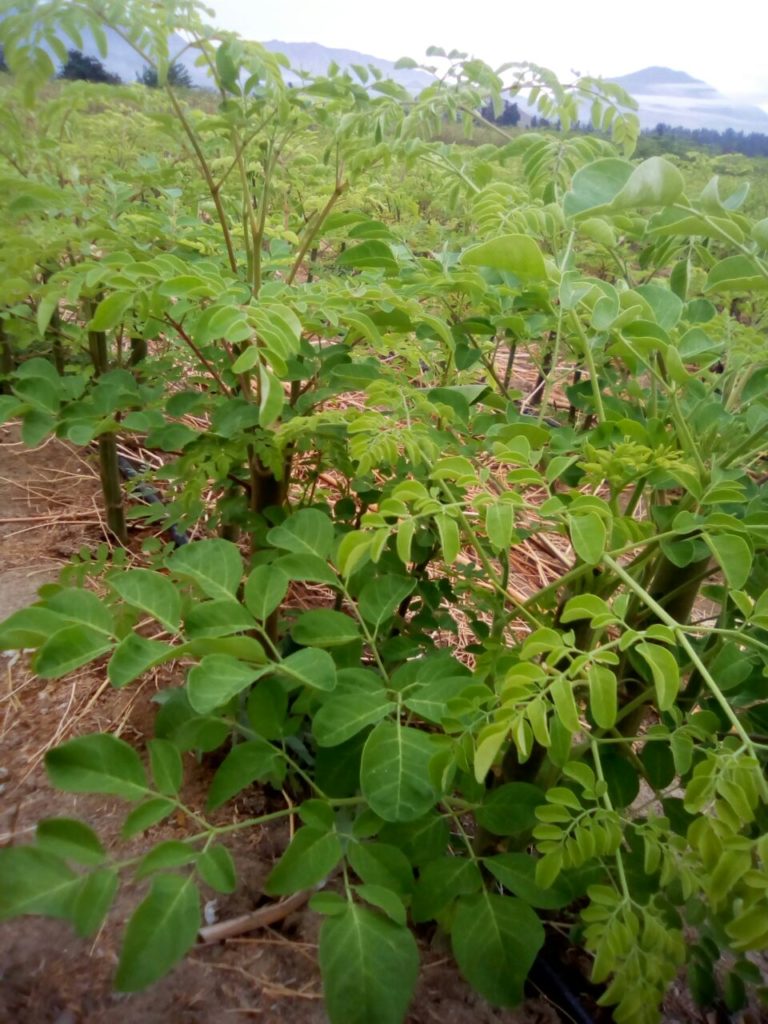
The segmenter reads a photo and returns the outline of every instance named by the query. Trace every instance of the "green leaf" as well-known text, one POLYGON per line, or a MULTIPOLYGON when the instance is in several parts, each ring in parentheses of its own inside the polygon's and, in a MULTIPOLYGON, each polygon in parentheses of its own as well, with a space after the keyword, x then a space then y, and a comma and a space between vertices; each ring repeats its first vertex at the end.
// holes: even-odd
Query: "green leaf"
POLYGON ((58 855, 29 845, 0 849, 0 920, 27 914, 40 914, 61 918, 70 918, 73 896, 81 878, 58 855))
POLYGON ((245 373, 249 371, 255 366, 260 363, 261 357, 260 350, 256 345, 252 344, 247 346, 231 366, 234 373, 239 374, 245 373))
POLYGON ((333 747, 345 742, 365 728, 378 722, 395 708, 395 704, 391 701, 381 680, 374 676, 367 674, 360 683, 343 686, 340 682, 332 696, 327 699, 316 713, 312 723, 313 734, 320 747, 333 747))
POLYGON ((116 987, 119 991, 130 992, 141 990, 165 975, 195 943, 201 920, 198 891, 191 879, 162 873, 153 879, 150 892, 136 910, 127 925, 116 976, 116 987))
POLYGON ((187 693, 190 705, 200 714, 205 714, 225 704, 233 697, 249 686, 269 669, 264 666, 255 668, 226 654, 212 654, 204 657, 201 662, 189 671, 187 683, 187 693))
POLYGON ((25 445, 31 448, 37 447, 48 435, 54 432, 57 422, 55 417, 41 411, 33 409, 23 414, 21 437, 25 445))
POLYGON ((476 746, 473 763, 474 777, 478 783, 484 783, 485 779, 506 741, 509 735, 509 725, 506 721, 501 723, 493 722, 481 729, 478 733, 476 739, 476 746))
POLYGON ((409 686, 403 703, 409 709, 425 720, 439 724, 449 714, 448 703, 455 698, 460 696, 472 683, 470 675, 447 675, 442 677, 419 679, 413 686, 409 686))
POLYGON ((192 845, 178 840, 168 840, 158 844, 143 857, 136 868, 136 878, 144 878, 156 872, 186 865, 196 860, 197 855, 192 845))
POLYGON ((614 673, 606 667, 590 664, 588 671, 588 678, 590 698, 590 709, 595 722, 600 728, 611 729, 616 722, 617 712, 617 700, 618 682, 614 673))
POLYGON ((321 582, 337 588, 339 584, 338 578, 325 560, 310 554, 303 554, 293 553, 281 556, 270 566, 274 570, 278 570, 285 574, 289 580, 321 582))
POLYGON ((343 613, 329 609, 316 609, 301 614, 294 624, 291 633, 293 640, 300 645, 327 648, 341 646, 360 639, 359 629, 355 621, 349 616, 343 613))
POLYGON ((273 426, 282 413, 285 399, 285 395, 281 381, 268 369, 260 362, 259 367, 260 393, 259 414, 259 424, 262 429, 267 429, 273 426))
POLYGON ((657 156, 645 160, 633 170, 629 178, 611 202, 612 210, 627 210, 657 206, 668 206, 677 201, 684 189, 684 179, 676 166, 662 157, 657 156))
MULTIPOLYGON (((683 301, 669 288, 663 287, 657 284, 639 285, 635 290, 640 295, 651 305, 656 320, 660 327, 667 331, 676 326, 682 314, 683 308, 683 301)), ((683 267, 687 267, 687 263, 681 263, 683 267)))
POLYGON ((361 880, 366 883, 384 887, 403 897, 410 894, 414 886, 413 872, 409 860, 399 848, 390 844, 379 842, 351 843, 346 852, 350 865, 361 880))
POLYGON ((639 791, 640 775, 634 766, 624 757, 610 747, 601 753, 602 767, 608 789, 608 795, 614 807, 618 809, 630 806, 636 798, 639 791))
POLYGON ((40 647, 48 637, 62 628, 66 621, 58 614, 43 606, 34 605, 14 613, 0 624, 0 650, 7 650, 40 647))
POLYGON ((126 635, 114 649, 107 668, 108 677, 113 687, 120 688, 132 682, 151 668, 177 655, 177 650, 166 644, 149 639, 139 634, 132 632, 126 635))
POLYGON ((87 865, 93 865, 101 863, 106 855, 105 851, 97 835, 89 826, 78 820, 67 818, 49 818, 39 822, 36 829, 37 845, 41 848, 64 859, 87 865))
POLYGON ((282 570, 273 565, 263 565, 256 568, 251 572, 246 582, 244 590, 244 602, 249 611, 262 623, 268 619, 271 613, 279 607, 287 594, 289 583, 289 578, 282 570))
POLYGON ((39 336, 43 338, 49 325, 54 313, 58 308, 61 297, 59 293, 53 292, 46 295, 42 296, 38 302, 36 314, 36 320, 39 336))
POLYGON ((332 658, 326 651, 313 647, 297 651, 274 667, 276 671, 291 682, 292 686, 309 686, 317 690, 330 691, 336 687, 337 681, 336 666, 332 658))
POLYGON ((148 745, 152 775, 155 783, 156 790, 165 796, 175 796, 180 790, 183 778, 183 766, 181 756, 177 746, 165 739, 159 738, 149 740, 148 745))
POLYGON ((561 675, 551 685, 550 692, 558 718, 564 727, 572 734, 579 732, 581 728, 578 715, 578 709, 574 696, 572 683, 561 675))
POLYGON ((270 530, 267 535, 267 540, 270 545, 293 553, 305 555, 314 555, 324 560, 329 556, 334 540, 334 530, 332 522, 326 514, 316 509, 302 509, 295 513, 278 526, 270 530))
POLYGON ((569 518, 569 529, 574 551, 586 564, 595 564, 599 562, 605 550, 607 539, 607 529, 601 516, 595 512, 573 514, 569 518))
POLYGON ((462 253, 461 262, 468 266, 483 266, 510 273, 523 280, 547 281, 547 274, 543 257, 536 242, 529 235, 517 234, 506 234, 470 247, 462 253))
POLYGON ((443 856, 424 865, 420 871, 413 898, 412 914, 414 922, 421 923, 435 919, 439 913, 459 896, 475 893, 483 886, 482 877, 476 863, 464 857, 456 856, 443 856))
POLYGON ((504 887, 533 907, 538 909, 553 910, 560 909, 572 903, 578 894, 566 875, 561 874, 549 888, 541 888, 536 881, 536 859, 528 854, 520 852, 511 852, 483 858, 483 865, 504 887))
POLYGON ((308 905, 313 912, 323 915, 330 915, 343 914, 347 906, 347 900, 335 892, 325 891, 317 891, 310 899, 308 905))
POLYGON ((452 564, 458 555, 461 547, 460 535, 458 526, 455 519, 446 514, 443 513, 435 515, 434 519, 438 530, 443 557, 447 564, 452 564))
POLYGON ((324 988, 326 1008, 331 1024, 402 1024, 413 992, 418 974, 419 957, 415 939, 407 928, 365 907, 349 903, 343 913, 328 917, 321 928, 318 953, 324 988))
POLYGON ((167 577, 147 569, 134 569, 127 572, 112 576, 109 581, 113 589, 129 604, 140 609, 155 618, 170 630, 175 631, 179 624, 181 612, 181 600, 178 590, 167 577))
POLYGON ((395 923, 402 926, 406 925, 407 916, 405 907, 400 897, 390 889, 376 884, 364 883, 352 887, 354 892, 363 900, 381 910, 395 923))
POLYGON ((593 620, 598 617, 605 616, 615 620, 616 616, 606 601, 596 595, 585 593, 571 598, 567 601, 560 617, 560 622, 564 624, 583 619, 593 620))
POLYGON ((34 660, 34 670, 43 679, 58 678, 100 657, 111 649, 111 642, 103 634, 85 626, 73 625, 59 630, 50 637, 41 647, 34 660))
POLYGON ((425 814, 435 802, 436 795, 429 778, 429 763, 436 749, 424 731, 390 722, 380 722, 366 740, 362 756, 360 778, 362 792, 375 812, 387 822, 411 821, 425 814))
POLYGON ((631 177, 633 169, 631 163, 615 158, 604 158, 595 161, 579 169, 573 176, 571 189, 564 198, 563 205, 564 212, 568 217, 577 216, 588 213, 593 214, 608 207, 631 177))
POLYGON ((458 901, 451 934, 453 951, 461 972, 474 989, 496 1006, 514 1006, 522 1002, 524 982, 544 941, 544 930, 535 912, 519 899, 482 892, 476 895, 462 896, 458 901))
POLYGON ((398 264, 389 245, 385 242, 377 239, 371 239, 360 244, 349 247, 341 253, 337 259, 337 266, 358 269, 382 269, 389 273, 396 273, 398 269, 398 264))
POLYGON ((751 548, 745 539, 735 534, 718 533, 716 534, 705 534, 705 539, 722 569, 731 588, 738 590, 742 588, 749 578, 752 567, 753 557, 751 548))
POLYGON ((228 849, 219 843, 209 847, 199 855, 196 866, 198 873, 205 883, 218 892, 227 894, 235 891, 237 882, 236 871, 233 859, 228 849))
POLYGON ((126 818, 121 831, 121 836, 127 839, 147 830, 171 814, 177 806, 172 800, 156 797, 145 801, 132 810, 126 818))
POLYGON ((342 852, 341 843, 336 833, 306 826, 298 830, 289 846, 269 875, 265 884, 265 891, 271 895, 285 895, 313 886, 324 880, 341 860, 342 852))
POLYGON ((123 292, 117 291, 104 298, 95 309, 93 317, 86 326, 87 330, 94 332, 100 332, 110 330, 121 322, 125 312, 133 302, 134 296, 132 292, 123 292))
POLYGON ((510 502, 498 501, 488 506, 486 511, 485 524, 487 536, 495 553, 499 553, 509 548, 515 535, 514 524, 514 508, 510 502))
POLYGON ((634 167, 629 162, 612 158, 599 159, 583 167, 574 174, 571 189, 565 197, 563 205, 566 216, 578 216, 608 211, 615 212, 657 206, 669 206, 678 199, 684 189, 684 180, 676 167, 662 157, 653 157, 634 167))
POLYGON ((378 833, 381 841, 398 847, 414 865, 421 866, 440 856, 445 852, 449 839, 449 828, 443 817, 434 810, 423 817, 412 822, 405 823, 385 824, 378 833))
POLYGON ((286 733, 288 712, 288 694, 287 689, 278 677, 272 676, 261 680, 250 691, 247 704, 247 716, 252 727, 259 736, 268 740, 281 739, 286 733))
POLYGON ((240 743, 233 747, 215 773, 209 789, 206 806, 208 810, 214 810, 256 781, 265 781, 280 769, 283 762, 279 752, 265 740, 259 738, 240 743))
POLYGON ((476 819, 481 826, 497 836, 512 836, 533 828, 536 823, 535 809, 544 802, 544 792, 532 783, 518 782, 509 782, 490 791, 476 813, 476 819))
POLYGON ((96 933, 101 926, 114 900, 119 884, 119 875, 117 869, 105 868, 90 873, 80 880, 80 884, 73 895, 71 910, 71 918, 77 934, 82 937, 87 937, 96 933))
POLYGON ((742 292, 763 291, 768 289, 768 279, 754 260, 748 256, 739 255, 728 257, 720 261, 710 270, 705 287, 705 291, 737 291, 742 292))
POLYGON ((416 581, 407 577, 392 575, 385 575, 372 578, 363 587, 358 598, 358 608, 361 616, 374 630, 374 636, 383 623, 390 619, 395 613, 404 599, 412 593, 416 585, 416 581))
MULTIPOLYGON (((185 619, 184 626, 185 633, 191 638, 207 638, 229 636, 235 633, 253 630, 256 626, 256 622, 245 608, 238 602, 231 598, 203 601, 192 606, 185 619)), ((265 661, 264 655, 258 660, 265 661)), ((256 642, 253 638, 249 638, 252 643, 256 642)))
POLYGON ((634 649, 650 667, 656 691, 658 707, 662 711, 666 711, 673 707, 680 688, 680 674, 679 667, 672 653, 666 647, 656 644, 642 642, 635 645, 634 649))
POLYGON ((55 787, 70 792, 103 793, 118 796, 128 800, 138 800, 147 795, 147 784, 143 767, 136 751, 124 741, 109 734, 93 734, 69 741, 47 752, 44 763, 50 780, 55 787))
POLYGON ((235 544, 222 539, 215 538, 192 542, 179 548, 168 558, 167 565, 173 574, 185 579, 192 579, 206 595, 212 598, 229 598, 235 596, 243 574, 243 563, 239 550, 235 544))

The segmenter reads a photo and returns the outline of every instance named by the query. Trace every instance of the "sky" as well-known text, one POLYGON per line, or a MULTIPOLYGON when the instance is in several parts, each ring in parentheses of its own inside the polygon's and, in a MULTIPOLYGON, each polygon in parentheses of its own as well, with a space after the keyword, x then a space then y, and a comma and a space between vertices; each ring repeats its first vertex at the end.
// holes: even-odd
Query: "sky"
POLYGON ((765 56, 768 33, 768 4, 763 0, 732 0, 711 6, 699 0, 561 0, 523 4, 510 0, 463 0, 378 0, 270 0, 207 0, 216 13, 213 24, 259 41, 314 42, 332 47, 347 48, 390 60, 409 55, 420 61, 429 45, 465 51, 496 66, 506 61, 531 61, 550 68, 566 78, 573 69, 583 74, 615 77, 652 65, 671 67, 703 80, 730 97, 768 108, 768 61, 765 56))

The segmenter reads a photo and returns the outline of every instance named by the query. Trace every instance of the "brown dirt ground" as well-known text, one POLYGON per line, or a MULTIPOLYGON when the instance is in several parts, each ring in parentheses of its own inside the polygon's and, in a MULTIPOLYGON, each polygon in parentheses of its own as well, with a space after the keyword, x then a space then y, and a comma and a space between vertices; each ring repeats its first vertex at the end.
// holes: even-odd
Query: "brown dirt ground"
MULTIPOLYGON (((321 1024, 326 1021, 316 960, 319 918, 307 909, 295 912, 277 926, 217 945, 197 947, 165 978, 145 993, 121 996, 111 989, 123 926, 141 896, 138 888, 124 887, 99 934, 88 940, 78 939, 66 923, 42 918, 16 919, 0 924, 0 1021, 45 1024, 192 1024, 252 1018, 296 1024, 321 1024)), ((36 821, 49 816, 80 816, 97 830, 108 847, 115 847, 126 807, 108 798, 58 793, 48 786, 41 760, 46 750, 72 736, 95 731, 113 731, 141 749, 152 732, 154 691, 169 684, 169 668, 121 691, 109 687, 102 666, 90 666, 61 680, 41 681, 30 672, 25 655, 0 658, 0 846, 30 841, 36 821)), ((55 439, 30 452, 21 444, 17 428, 0 427, 0 481, 3 497, 0 518, 0 620, 34 599, 38 586, 56 579, 61 566, 85 545, 92 548, 104 540, 97 473, 90 461, 55 439)), ((546 998, 529 999, 516 1011, 494 1010, 470 990, 442 948, 424 946, 419 984, 407 1020, 411 1024, 554 1024, 559 1017, 546 998)), ((289 823, 237 833, 231 844, 241 884, 232 897, 216 897, 219 921, 250 911, 261 901, 261 883, 289 840, 289 823)), ((208 768, 187 757, 185 800, 190 806, 202 806, 208 768)), ((165 823, 132 842, 130 853, 139 853, 159 840, 184 835, 184 818, 165 823)), ((230 818, 260 814, 272 797, 256 790, 225 809, 230 818)))

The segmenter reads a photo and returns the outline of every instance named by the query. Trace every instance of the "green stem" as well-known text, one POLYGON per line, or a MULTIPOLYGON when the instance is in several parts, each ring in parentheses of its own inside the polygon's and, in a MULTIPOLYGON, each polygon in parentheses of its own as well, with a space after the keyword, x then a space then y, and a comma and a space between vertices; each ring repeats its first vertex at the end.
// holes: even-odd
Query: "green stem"
POLYGON ((194 151, 216 209, 224 240, 230 267, 233 273, 237 274, 238 268, 227 217, 221 200, 220 189, 214 180, 210 167, 200 144, 194 131, 182 109, 172 89, 168 85, 166 89, 175 112, 194 151))
POLYGON ((342 183, 337 180, 336 186, 322 209, 312 217, 304 232, 301 243, 286 281, 289 286, 293 283, 298 272, 303 263, 306 254, 333 207, 347 187, 347 183, 342 183))
POLYGON ((583 354, 589 375, 596 409, 599 422, 605 422, 606 417, 602 394, 600 390, 598 375, 590 343, 577 314, 572 311, 571 319, 582 344, 583 354))
MULTIPOLYGON (((596 742, 590 739, 591 751, 598 780, 603 784, 604 792, 602 799, 603 805, 612 813, 616 813, 609 795, 600 757, 599 746, 596 742)), ((626 901, 632 901, 627 879, 621 849, 616 850, 615 857, 617 869, 621 890, 626 901)))

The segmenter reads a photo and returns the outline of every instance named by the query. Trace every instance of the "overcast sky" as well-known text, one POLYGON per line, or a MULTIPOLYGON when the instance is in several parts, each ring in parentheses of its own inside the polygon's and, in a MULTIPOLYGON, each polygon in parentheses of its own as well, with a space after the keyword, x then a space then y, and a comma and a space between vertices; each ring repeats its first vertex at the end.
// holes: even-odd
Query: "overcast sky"
POLYGON ((768 4, 763 0, 734 0, 710 5, 697 0, 548 0, 536 3, 517 3, 513 0, 464 0, 386 0, 373 3, 368 0, 207 0, 217 13, 214 24, 260 41, 317 42, 327 46, 345 48, 392 60, 407 55, 421 60, 428 45, 460 49, 496 65, 509 60, 527 60, 542 64, 565 76, 571 69, 612 78, 655 64, 681 70, 703 80, 728 95, 768 107, 768 4))

